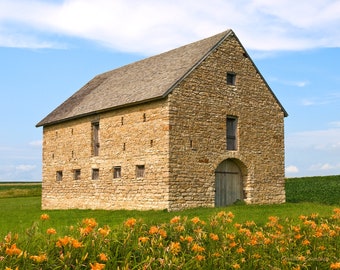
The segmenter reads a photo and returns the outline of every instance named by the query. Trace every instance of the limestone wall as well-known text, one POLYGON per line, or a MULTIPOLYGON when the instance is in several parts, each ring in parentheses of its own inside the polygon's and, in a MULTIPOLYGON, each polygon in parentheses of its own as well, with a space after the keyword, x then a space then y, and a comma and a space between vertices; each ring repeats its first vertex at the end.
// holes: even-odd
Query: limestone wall
POLYGON ((284 113, 260 76, 243 49, 235 38, 231 37, 226 41, 215 51, 169 95, 170 115, 170 208, 174 210, 191 207, 204 206, 214 206, 214 188, 215 171, 220 162, 228 158, 232 158, 240 161, 243 178, 245 201, 249 203, 281 203, 285 201, 284 178, 284 113), (227 115, 238 117, 238 151, 226 151, 226 119, 227 115), (236 85, 227 85, 226 78, 227 72, 232 72, 236 74, 236 85))
POLYGON ((146 104, 131 108, 118 110, 50 126, 44 127, 43 158, 43 176, 42 209, 64 209, 73 208, 86 209, 164 209, 168 208, 168 153, 169 149, 168 138, 169 133, 168 118, 168 109, 167 100, 146 104), (92 121, 99 121, 99 156, 93 156, 92 149, 92 138, 91 125, 92 121), (136 165, 145 165, 145 176, 141 178, 136 177, 136 165), (113 169, 116 165, 121 167, 121 177, 113 179, 113 169), (92 180, 92 168, 99 169, 99 179, 92 180), (62 171, 62 181, 56 181, 56 171, 62 171), (81 170, 80 179, 74 180, 75 170, 81 170))

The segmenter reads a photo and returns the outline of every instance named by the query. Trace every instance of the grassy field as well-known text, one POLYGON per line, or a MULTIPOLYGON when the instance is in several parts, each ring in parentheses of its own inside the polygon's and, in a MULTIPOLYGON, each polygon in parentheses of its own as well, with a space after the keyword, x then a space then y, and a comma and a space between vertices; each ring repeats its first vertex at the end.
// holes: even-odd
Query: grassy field
POLYGON ((132 217, 145 220, 148 224, 166 222, 176 215, 187 216, 191 218, 198 215, 203 219, 207 219, 221 210, 232 211, 235 215, 235 222, 244 222, 248 220, 252 220, 261 225, 266 223, 268 217, 273 215, 283 218, 296 218, 302 214, 308 215, 316 212, 323 216, 329 216, 334 208, 340 206, 340 176, 327 176, 325 177, 313 177, 295 178, 287 179, 286 188, 287 203, 280 205, 235 205, 224 208, 200 208, 185 210, 185 211, 169 213, 165 211, 131 211, 77 210, 69 210, 41 211, 40 206, 41 184, 37 183, 22 184, 24 183, 14 184, 10 183, 0 184, 0 229, 0 237, 11 231, 22 232, 32 224, 41 214, 47 212, 56 223, 52 225, 62 231, 69 226, 78 222, 84 218, 91 217, 96 218, 100 224, 108 224, 113 227, 121 225, 127 218, 132 217))
POLYGON ((340 247, 340 177, 336 176, 287 179, 287 203, 279 205, 234 205, 222 208, 198 208, 178 212, 154 211, 129 211, 77 210, 44 211, 40 209, 41 187, 35 184, 17 185, 8 183, 0 186, 0 269, 89 269, 93 270, 114 269, 250 269, 340 269, 339 251, 340 247))

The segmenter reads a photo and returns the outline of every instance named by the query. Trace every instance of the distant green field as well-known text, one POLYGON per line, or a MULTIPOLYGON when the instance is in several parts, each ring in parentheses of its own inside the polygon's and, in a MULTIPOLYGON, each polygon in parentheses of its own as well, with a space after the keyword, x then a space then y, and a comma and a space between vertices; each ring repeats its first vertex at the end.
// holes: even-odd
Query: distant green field
POLYGON ((325 204, 334 205, 340 205, 340 175, 336 176, 327 176, 309 177, 293 178, 287 179, 286 184, 286 201, 294 203, 301 202, 309 202, 325 204))
POLYGON ((15 183, 3 182, 5 183, 0 183, 0 199, 3 198, 27 197, 32 197, 41 196, 41 183, 26 182, 24 183, 15 183))

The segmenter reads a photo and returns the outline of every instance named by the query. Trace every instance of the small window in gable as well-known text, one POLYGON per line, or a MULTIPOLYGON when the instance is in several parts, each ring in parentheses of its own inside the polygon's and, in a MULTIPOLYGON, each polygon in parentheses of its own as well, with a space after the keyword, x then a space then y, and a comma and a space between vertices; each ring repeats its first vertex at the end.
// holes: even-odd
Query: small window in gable
POLYGON ((236 74, 231 72, 228 72, 227 75, 226 79, 227 83, 227 85, 235 85, 236 83, 236 74))
POLYGON ((121 166, 115 166, 113 169, 113 177, 114 179, 121 178, 121 166))
POLYGON ((237 150, 237 117, 229 116, 227 116, 227 124, 226 122, 227 128, 226 126, 227 132, 227 150, 237 150))
POLYGON ((98 168, 94 168, 93 170, 92 168, 92 180, 98 180, 99 178, 99 169, 98 168))
POLYGON ((145 174, 145 165, 137 165, 136 168, 136 177, 139 178, 143 178, 145 174))
POLYGON ((74 180, 80 180, 81 170, 79 169, 75 169, 74 172, 74 180))
POLYGON ((56 181, 62 181, 63 176, 63 172, 61 171, 57 171, 56 174, 56 181))

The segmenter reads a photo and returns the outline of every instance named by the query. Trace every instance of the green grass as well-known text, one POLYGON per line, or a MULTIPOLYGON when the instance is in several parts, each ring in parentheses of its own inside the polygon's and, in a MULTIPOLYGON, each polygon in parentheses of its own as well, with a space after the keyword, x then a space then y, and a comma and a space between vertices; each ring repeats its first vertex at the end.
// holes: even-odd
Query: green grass
POLYGON ((37 220, 42 213, 48 213, 54 223, 50 225, 56 228, 61 232, 85 218, 95 218, 101 224, 107 224, 113 228, 120 225, 127 219, 131 217, 142 219, 149 224, 153 224, 166 223, 173 217, 177 215, 192 217, 197 216, 205 220, 220 211, 232 211, 235 215, 235 221, 241 223, 248 220, 252 220, 261 225, 266 223, 269 216, 277 216, 283 219, 288 218, 298 218, 300 214, 309 215, 313 213, 318 213, 322 216, 330 216, 334 208, 340 206, 340 176, 329 176, 327 177, 319 177, 297 178, 288 179, 286 189, 287 203, 279 205, 235 205, 224 208, 197 208, 178 212, 154 211, 130 211, 122 210, 116 211, 94 210, 56 210, 42 211, 40 207, 41 205, 41 184, 19 185, 0 184, 0 238, 10 231, 21 233, 31 226, 33 222, 37 220))
POLYGON ((287 179, 286 184, 286 201, 294 203, 301 202, 311 202, 325 204, 336 205, 340 205, 340 175, 336 176, 327 176, 309 177, 295 178, 287 179))

